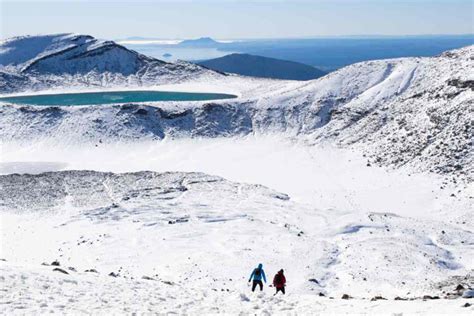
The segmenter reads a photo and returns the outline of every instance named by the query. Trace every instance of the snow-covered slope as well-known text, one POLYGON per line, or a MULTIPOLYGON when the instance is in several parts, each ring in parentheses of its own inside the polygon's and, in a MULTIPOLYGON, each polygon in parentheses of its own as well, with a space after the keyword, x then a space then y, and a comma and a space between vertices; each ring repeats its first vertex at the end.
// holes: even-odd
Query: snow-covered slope
POLYGON ((112 85, 135 86, 163 83, 177 82, 201 76, 222 76, 214 72, 193 64, 182 62, 172 64, 137 53, 111 41, 102 41, 87 35, 65 34, 33 36, 18 37, 5 40, 0 43, 0 93, 9 93, 42 90, 50 88, 69 87, 73 86, 82 87, 86 86, 107 87, 112 85))
MULTIPOLYGON (((288 267, 287 275, 293 293, 319 294, 338 297, 345 293, 358 298, 370 298, 379 294, 390 299, 396 296, 417 298, 426 294, 443 296, 437 282, 452 282, 451 287, 456 285, 449 277, 467 276, 472 268, 472 250, 468 246, 474 243, 473 234, 465 229, 472 226, 472 219, 467 217, 441 221, 410 218, 388 213, 349 214, 342 211, 325 212, 311 206, 292 202, 288 196, 258 185, 242 184, 227 181, 219 177, 193 173, 165 173, 143 172, 119 174, 84 171, 66 171, 29 175, 10 175, 0 176, 1 187, 0 192, 3 227, 1 237, 10 242, 2 246, 2 255, 14 263, 22 262, 37 271, 42 262, 58 261, 72 275, 87 275, 83 271, 93 269, 104 276, 112 272, 125 279, 147 276, 157 280, 171 282, 171 286, 193 288, 199 293, 207 288, 208 294, 214 288, 238 299, 240 294, 245 295, 245 278, 254 263, 264 258, 269 275, 280 267, 288 267), (20 224, 22 234, 14 239, 20 224), (33 244, 38 245, 33 249, 27 246, 33 244), (42 227, 41 232, 34 227, 42 227)), ((473 281, 468 278, 463 284, 473 281)))
MULTIPOLYGON (((237 94, 241 97, 232 101, 156 103, 137 105, 74 107, 52 107, 2 106, 0 124, 9 127, 0 130, 0 140, 29 142, 47 139, 59 142, 91 142, 176 137, 213 137, 251 134, 282 133, 287 136, 297 136, 311 143, 325 141, 334 142, 343 146, 355 146, 366 154, 370 164, 381 164, 398 166, 409 165, 418 170, 458 175, 464 178, 472 178, 473 167, 472 132, 472 112, 474 100, 474 45, 431 58, 409 58, 367 62, 351 65, 317 80, 304 83, 239 77, 235 76, 194 77, 186 83, 151 87, 155 89, 226 92, 237 94)), ((12 86, 22 78, 5 80, 12 86)), ((92 86, 82 83, 87 88, 92 86)))
POLYGON ((2 44, 1 94, 25 92, 100 91, 106 89, 137 89, 220 92, 239 95, 237 99, 207 102, 164 102, 68 107, 41 107, 0 104, 0 260, 1 280, 7 290, 1 302, 5 312, 55 312, 76 313, 105 312, 244 313, 261 314, 314 313, 473 312, 458 299, 463 289, 472 287, 473 251, 472 188, 473 167, 472 130, 474 47, 468 47, 431 58, 409 58, 366 62, 348 66, 317 80, 306 82, 284 81, 224 75, 188 64, 167 64, 124 49, 112 43, 98 41, 86 36, 58 35, 32 38, 8 40, 2 44), (251 295, 245 283, 249 272, 259 262, 264 262, 268 276, 285 267, 288 281, 288 297, 273 297, 269 293, 251 295), (447 300, 422 302, 423 295, 438 296, 447 300), (342 294, 353 296, 354 300, 340 301, 342 294), (397 170, 376 167, 389 164, 397 170), (390 301, 375 300, 379 294, 390 301), (58 259, 60 267, 49 264, 58 259))
POLYGON ((474 86, 474 46, 463 49, 432 58, 406 59, 372 62, 350 66, 346 70, 353 69, 357 75, 359 67, 378 69, 378 77, 368 89, 332 108, 330 119, 324 129, 315 130, 315 134, 318 138, 333 139, 344 146, 354 145, 371 156, 370 161, 375 163, 392 164, 396 166, 414 165, 423 170, 464 176, 473 179, 474 153, 472 145, 473 132, 474 86))
MULTIPOLYGON (((297 302, 286 307, 299 312, 312 309, 304 306, 304 295, 315 298, 319 293, 338 298, 345 294, 361 299, 369 299, 378 295, 388 298, 420 298, 424 295, 446 295, 443 290, 453 291, 458 282, 466 286, 473 281, 471 275, 473 234, 467 229, 473 225, 471 218, 447 217, 440 221, 405 217, 390 213, 349 213, 340 210, 322 211, 312 206, 291 201, 288 196, 262 186, 229 182, 219 177, 196 173, 165 173, 143 172, 119 174, 84 171, 67 171, 28 175, 0 175, 0 192, 2 220, 2 240, 9 240, 2 246, 2 254, 8 261, 2 267, 5 282, 16 291, 22 287, 28 294, 22 296, 43 301, 46 297, 41 291, 43 284, 57 288, 54 266, 41 266, 42 262, 50 263, 56 260, 69 275, 64 277, 81 284, 81 291, 90 291, 86 285, 102 289, 121 302, 134 291, 124 285, 115 288, 111 285, 118 282, 110 273, 129 285, 139 286, 142 277, 173 303, 171 310, 183 312, 195 309, 215 308, 215 303, 204 303, 205 297, 228 301, 228 306, 218 306, 220 311, 251 310, 253 305, 244 303, 251 300, 264 309, 277 308, 267 294, 262 299, 250 298, 246 286, 247 275, 255 263, 263 260, 269 279, 281 267, 286 267, 291 299, 297 302), (19 263, 29 268, 21 270, 25 281, 16 282, 19 263), (177 305, 189 300, 189 307, 177 305), (92 269, 98 271, 90 274, 84 271, 92 269)), ((110 299, 104 298, 103 309, 118 309, 110 299)), ((70 303, 60 309, 72 312, 82 304, 70 303)), ((87 306, 94 305, 94 300, 82 300, 78 294, 78 300, 87 306)), ((150 296, 151 303, 160 304, 160 299, 150 296)), ((6 309, 14 308, 15 300, 11 300, 6 309)), ((38 307, 33 305, 24 307, 28 312, 38 307)), ((15 304, 24 304, 24 297, 15 304)))

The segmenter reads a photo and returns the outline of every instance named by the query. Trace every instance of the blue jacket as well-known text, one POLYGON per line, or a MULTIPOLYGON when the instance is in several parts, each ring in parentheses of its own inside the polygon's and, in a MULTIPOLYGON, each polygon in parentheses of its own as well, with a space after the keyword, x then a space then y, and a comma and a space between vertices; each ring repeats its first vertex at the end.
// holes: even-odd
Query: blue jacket
POLYGON ((261 264, 259 264, 258 267, 253 270, 250 276, 249 281, 249 283, 252 279, 252 277, 254 281, 261 281, 263 277, 263 280, 266 284, 266 277, 263 269, 263 265, 261 264), (260 270, 260 274, 258 276, 256 273, 257 270, 260 270))

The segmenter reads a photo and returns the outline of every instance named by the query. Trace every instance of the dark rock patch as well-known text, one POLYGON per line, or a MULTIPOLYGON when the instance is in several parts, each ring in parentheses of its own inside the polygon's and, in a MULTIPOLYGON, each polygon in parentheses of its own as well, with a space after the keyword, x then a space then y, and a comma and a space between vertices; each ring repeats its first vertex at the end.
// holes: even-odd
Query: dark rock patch
POLYGON ((59 268, 54 268, 53 271, 60 272, 64 274, 70 274, 68 272, 63 269, 59 268))
POLYGON ((160 108, 157 109, 157 110, 160 115, 161 118, 171 120, 187 116, 189 114, 191 114, 191 111, 187 110, 179 112, 169 112, 164 110, 160 108))
POLYGON ((463 291, 465 289, 463 285, 459 284, 458 284, 455 289, 455 291, 463 291))
POLYGON ((175 220, 172 220, 168 221, 168 225, 169 224, 172 225, 170 224, 185 223, 189 221, 189 219, 187 218, 179 218, 175 220))
POLYGON ((403 298, 398 296, 394 298, 394 300, 399 301, 404 301, 409 300, 407 298, 403 298))
MULTIPOLYGON (((162 281, 162 283, 169 285, 174 285, 174 283, 170 281, 162 281)), ((217 289, 212 289, 215 290, 217 289)))
POLYGON ((134 114, 139 115, 147 115, 148 113, 149 112, 145 109, 141 108, 137 110, 137 112, 136 110, 134 114))
POLYGON ((452 80, 448 80, 447 83, 448 85, 463 89, 469 88, 470 89, 474 91, 474 80, 468 80, 464 81, 457 79, 450 79, 452 80))
POLYGON ((387 299, 381 296, 373 296, 375 297, 371 298, 371 301, 383 300, 387 300, 387 299))

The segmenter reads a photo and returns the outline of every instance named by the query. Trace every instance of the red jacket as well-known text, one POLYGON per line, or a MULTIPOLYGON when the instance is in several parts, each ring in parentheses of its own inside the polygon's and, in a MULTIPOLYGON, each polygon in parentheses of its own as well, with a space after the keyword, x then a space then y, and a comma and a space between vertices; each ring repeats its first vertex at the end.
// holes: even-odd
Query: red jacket
POLYGON ((282 275, 284 274, 279 272, 279 273, 276 274, 273 280, 273 285, 278 288, 284 287, 286 283, 286 279, 284 275, 282 275))

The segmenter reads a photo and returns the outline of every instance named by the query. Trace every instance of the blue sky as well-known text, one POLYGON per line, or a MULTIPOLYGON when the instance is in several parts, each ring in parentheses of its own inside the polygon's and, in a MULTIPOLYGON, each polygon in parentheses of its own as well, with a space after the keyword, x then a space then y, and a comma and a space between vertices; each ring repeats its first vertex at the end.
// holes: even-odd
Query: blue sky
POLYGON ((90 34, 97 37, 114 39, 136 36, 160 38, 192 38, 206 36, 223 39, 248 38, 274 38, 355 35, 405 35, 428 34, 459 34, 474 33, 474 0, 295 0, 165 0, 120 0, 116 1, 104 0, 95 1, 89 0, 37 1, 9 0, 0 0, 0 34, 2 38, 19 35, 31 34, 73 32, 90 34))

